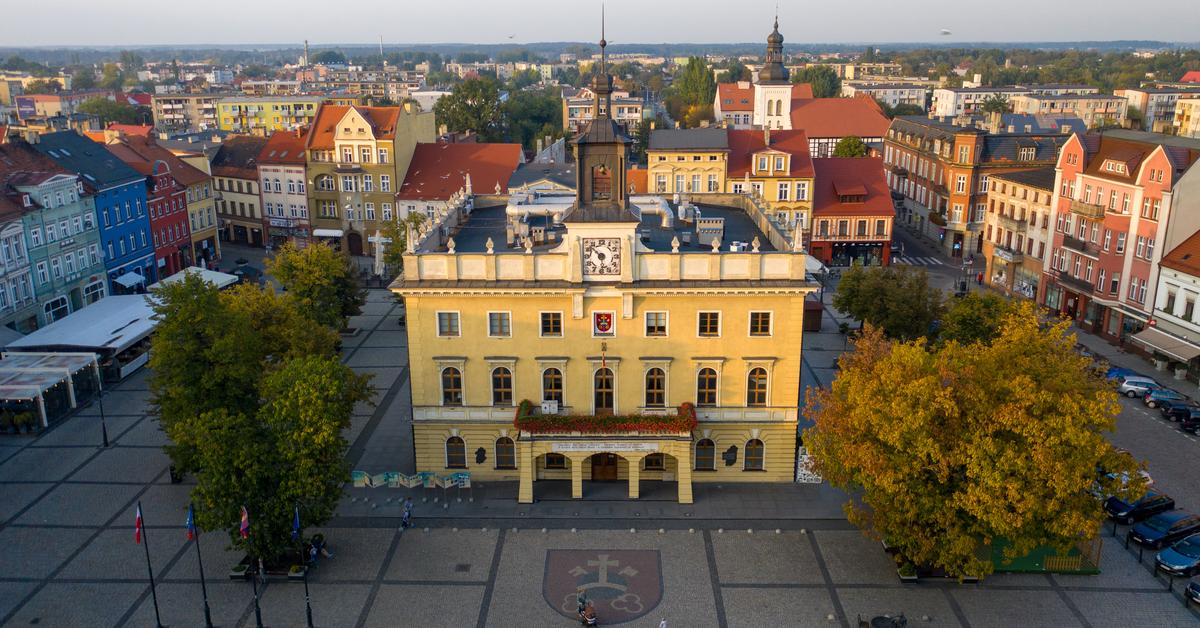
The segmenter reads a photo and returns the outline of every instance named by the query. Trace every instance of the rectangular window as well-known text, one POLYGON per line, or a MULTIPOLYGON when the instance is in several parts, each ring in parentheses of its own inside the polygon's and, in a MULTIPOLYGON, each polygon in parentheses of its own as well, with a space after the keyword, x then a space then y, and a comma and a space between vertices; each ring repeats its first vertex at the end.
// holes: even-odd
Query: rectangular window
POLYGON ((438 336, 443 337, 457 337, 461 335, 460 328, 459 312, 437 312, 437 326, 438 336))
POLYGON ((718 337, 720 334, 720 312, 700 312, 698 315, 698 336, 703 337, 718 337))
POLYGON ((540 332, 542 337, 561 337, 563 334, 562 317, 562 312, 542 312, 540 315, 540 332))
POLYGON ((771 312, 750 312, 749 336, 769 336, 772 334, 771 323, 771 312))
POLYGON ((665 470, 665 455, 661 453, 648 454, 644 459, 645 470, 650 471, 661 471, 665 470))
POLYGON ((362 163, 371 163, 372 151, 370 146, 363 146, 360 150, 360 157, 362 163))
POLYGON ((372 192, 374 187, 372 175, 368 174, 364 174, 362 181, 362 188, 364 192, 372 192))
POLYGON ((546 469, 566 469, 566 459, 563 454, 549 453, 545 457, 545 461, 546 469))
POLYGON ((342 149, 342 162, 347 163, 353 162, 353 158, 354 156, 352 147, 344 146, 342 149))
POLYGON ((393 216, 392 211, 392 203, 381 203, 382 218, 383 220, 389 222, 391 221, 393 216))
POLYGON ((391 186, 390 182, 391 180, 390 175, 380 175, 380 191, 385 192, 391 192, 391 186))
POLYGON ((1117 234, 1117 240, 1115 252, 1119 254, 1124 252, 1125 248, 1126 237, 1126 233, 1122 232, 1117 234))
POLYGON ((511 314, 508 312, 488 312, 489 332, 489 337, 511 337, 511 314))
POLYGON ((791 186, 788 182, 782 182, 778 184, 778 201, 789 201, 789 194, 791 186))
POLYGON ((355 192, 355 177, 348 175, 343 175, 341 178, 343 192, 355 192))
POLYGON ((718 175, 708 175, 707 184, 707 192, 718 192, 718 175))
POLYGON ((965 193, 967 186, 967 177, 964 175, 957 175, 955 185, 955 193, 965 193))
POLYGON ((384 164, 388 163, 389 157, 389 153, 388 149, 382 148, 378 148, 378 163, 384 164))
POLYGON ((802 181, 795 184, 796 190, 796 200, 800 201, 804 201, 808 200, 808 191, 809 183, 806 181, 802 181))
POLYGON ((375 207, 373 202, 364 203, 364 211, 365 209, 366 220, 373 221, 376 219, 375 207))
POLYGON ((645 312, 645 335, 648 337, 664 337, 668 335, 668 325, 667 327, 668 317, 667 312, 663 311, 645 312))

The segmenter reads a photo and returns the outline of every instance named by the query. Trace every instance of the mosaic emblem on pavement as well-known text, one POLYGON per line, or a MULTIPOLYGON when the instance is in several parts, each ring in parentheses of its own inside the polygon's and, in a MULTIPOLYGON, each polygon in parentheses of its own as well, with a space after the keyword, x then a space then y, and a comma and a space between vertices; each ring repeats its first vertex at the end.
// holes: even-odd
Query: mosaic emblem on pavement
POLYGON ((587 597, 594 605, 599 621, 603 625, 618 624, 634 620, 650 612, 660 603, 662 595, 661 560, 658 550, 552 550, 547 550, 545 573, 543 581, 543 597, 552 608, 570 619, 577 619, 577 588, 582 587, 587 597))

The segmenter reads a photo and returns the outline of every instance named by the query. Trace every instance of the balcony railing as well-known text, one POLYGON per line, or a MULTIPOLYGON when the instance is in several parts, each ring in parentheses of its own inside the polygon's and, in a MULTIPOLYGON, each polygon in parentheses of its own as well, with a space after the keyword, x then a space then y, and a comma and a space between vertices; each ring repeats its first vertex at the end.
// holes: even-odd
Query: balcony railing
POLYGON ((994 257, 1010 263, 1016 263, 1022 261, 1023 257, 1023 253, 1021 251, 1001 246, 995 246, 993 253, 994 257))
POLYGON ((1084 254, 1093 255, 1097 254, 1093 246, 1092 247, 1084 240, 1068 235, 1063 235, 1063 245, 1068 248, 1084 254))
POLYGON ((1020 220, 1014 217, 1003 214, 998 214, 997 217, 1000 225, 1011 231, 1019 233, 1023 233, 1026 231, 1028 224, 1024 220, 1020 220))
POLYGON ((1083 279, 1078 278, 1071 276, 1068 272, 1055 270, 1054 275, 1056 282, 1063 286, 1073 289, 1080 292, 1089 293, 1093 291, 1094 287, 1092 283, 1083 279))
POLYGON ((1077 200, 1071 200, 1070 205, 1070 211, 1081 216, 1094 219, 1102 219, 1105 212, 1105 208, 1101 205, 1089 203, 1077 200))

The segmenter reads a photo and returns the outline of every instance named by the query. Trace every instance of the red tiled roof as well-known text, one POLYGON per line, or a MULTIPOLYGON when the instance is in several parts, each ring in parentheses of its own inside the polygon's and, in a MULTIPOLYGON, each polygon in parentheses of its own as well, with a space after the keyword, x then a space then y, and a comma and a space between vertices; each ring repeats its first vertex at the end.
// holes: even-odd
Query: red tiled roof
POLYGON ((1085 169, 1085 173, 1091 175, 1127 183, 1132 182, 1141 164, 1155 149, 1155 145, 1139 143, 1102 135, 1096 153, 1092 156, 1085 169), (1104 162, 1113 160, 1125 165, 1127 169, 1126 174, 1118 174, 1103 169, 1104 162))
POLYGON ((26 211, 20 201, 20 195, 10 186, 25 185, 35 185, 55 175, 71 174, 23 140, 17 140, 4 144, 0 144, 0 216, 13 212, 26 211))
MULTIPOLYGON (((752 83, 745 88, 741 88, 737 82, 719 83, 717 87, 718 97, 722 111, 753 111, 754 99, 754 87, 752 83)), ((792 107, 796 108, 798 100, 813 99, 812 86, 808 83, 792 84, 792 107)))
POLYGON ((884 176, 882 160, 878 158, 817 158, 812 160, 815 172, 813 217, 847 215, 892 217, 895 211, 884 176), (853 202, 843 203, 839 197, 844 195, 859 196, 865 195, 865 202, 853 202))
POLYGON ((395 129, 401 109, 399 106, 389 107, 347 106, 322 103, 319 107, 307 138, 306 148, 332 149, 336 126, 350 109, 355 109, 370 123, 372 132, 376 140, 385 140, 394 139, 395 129))
POLYGON ((769 149, 791 154, 790 171, 786 176, 797 177, 814 177, 813 164, 810 154, 807 134, 802 130, 775 130, 770 132, 771 142, 769 148, 765 143, 763 131, 759 130, 727 130, 729 150, 727 178, 737 179, 752 171, 753 158, 756 153, 769 149))
POLYGON ((520 144, 476 143, 448 144, 439 143, 417 144, 403 184, 397 194, 397 199, 420 200, 447 200, 464 186, 466 174, 470 173, 473 192, 483 194, 493 194, 498 184, 501 193, 507 193, 507 183, 522 159, 522 148, 520 144))
POLYGON ((864 96, 852 98, 823 98, 801 101, 798 106, 794 101, 791 115, 793 128, 805 130, 809 138, 841 138, 854 135, 862 138, 883 137, 891 124, 873 98, 864 96))
POLYGON ((1200 70, 1187 71, 1180 80, 1180 82, 1193 83, 1200 83, 1200 70))
POLYGON ((1161 266, 1200 277, 1200 231, 1198 231, 1166 254, 1161 261, 1161 266))
POLYGON ((87 130, 82 132, 82 135, 97 143, 105 144, 107 140, 104 131, 100 130, 100 131, 87 130))
POLYGON ((128 104, 136 106, 151 106, 153 96, 150 94, 139 92, 135 92, 133 93, 125 93, 121 95, 128 104))
POLYGON ((259 164, 297 164, 302 165, 306 163, 305 142, 306 130, 299 131, 278 131, 272 134, 260 153, 258 159, 259 164))
POLYGON ((254 180, 258 180, 257 157, 268 142, 267 138, 247 135, 227 137, 211 160, 212 175, 218 176, 254 180))
POLYGON ((185 186, 189 186, 204 182, 210 178, 208 175, 181 159, 169 150, 158 145, 150 138, 138 136, 127 136, 106 145, 110 152, 142 174, 150 174, 155 161, 161 160, 167 164, 176 181, 185 186))
POLYGON ((110 123, 106 130, 116 131, 125 135, 149 137, 153 134, 154 127, 150 125, 137 125, 110 123))

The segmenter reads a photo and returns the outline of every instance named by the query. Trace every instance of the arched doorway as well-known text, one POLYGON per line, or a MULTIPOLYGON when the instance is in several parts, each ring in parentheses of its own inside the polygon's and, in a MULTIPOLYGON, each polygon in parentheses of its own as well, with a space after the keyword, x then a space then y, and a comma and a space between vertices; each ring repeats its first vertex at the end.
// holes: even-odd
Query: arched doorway
POLYGON ((363 255, 363 244, 362 237, 359 233, 351 231, 347 235, 347 244, 350 255, 360 256, 363 255))
POLYGON ((612 453, 597 453, 590 456, 591 474, 591 481, 617 481, 619 473, 618 469, 620 457, 612 453))

